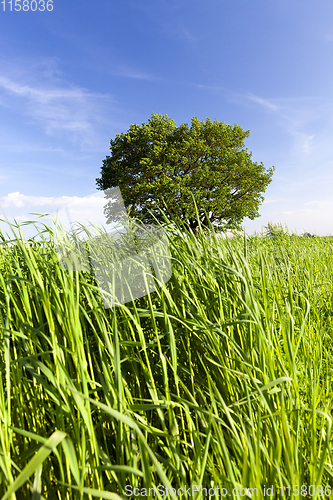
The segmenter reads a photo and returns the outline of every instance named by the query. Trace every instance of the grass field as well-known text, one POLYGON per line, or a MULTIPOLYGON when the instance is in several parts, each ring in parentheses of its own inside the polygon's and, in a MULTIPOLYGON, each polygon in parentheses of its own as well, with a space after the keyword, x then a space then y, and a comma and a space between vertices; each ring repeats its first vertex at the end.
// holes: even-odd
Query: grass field
POLYGON ((272 487, 270 498, 280 498, 297 484, 300 492, 291 498, 326 498, 333 492, 333 438, 332 434, 333 368, 333 243, 331 238, 302 238, 280 234, 271 238, 238 236, 232 240, 217 238, 215 234, 183 235, 175 226, 167 230, 173 273, 171 279, 154 293, 118 307, 105 309, 93 277, 87 272, 77 273, 60 268, 52 241, 26 242, 18 236, 13 246, 3 239, 0 252, 0 495, 2 499, 35 499, 142 498, 158 486, 155 497, 180 498, 172 489, 198 487, 192 498, 205 498, 199 487, 207 488, 207 498, 212 498, 217 487, 231 498, 265 498, 264 488, 272 487), (233 488, 257 488, 244 493, 233 488))

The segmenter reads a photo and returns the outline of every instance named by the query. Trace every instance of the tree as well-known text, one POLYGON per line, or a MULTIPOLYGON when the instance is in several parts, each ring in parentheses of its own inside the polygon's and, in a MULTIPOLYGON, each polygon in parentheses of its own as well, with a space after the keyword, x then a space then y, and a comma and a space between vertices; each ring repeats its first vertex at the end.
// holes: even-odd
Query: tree
MULTIPOLYGON (((244 139, 250 135, 250 131, 245 131, 238 125, 231 126, 223 122, 212 121, 208 118, 200 123, 196 117, 192 118, 190 127, 184 123, 178 127, 167 115, 153 114, 148 122, 141 125, 132 124, 127 132, 119 134, 110 143, 111 155, 106 157, 101 168, 101 177, 96 180, 98 188, 104 190, 119 185, 126 208, 134 219, 139 219, 144 223, 150 223, 154 221, 149 211, 160 221, 162 218, 161 209, 170 220, 171 217, 193 230, 197 229, 198 221, 193 195, 203 227, 208 225, 208 218, 213 225, 223 229, 240 229, 242 220, 246 217, 253 219, 259 216, 258 207, 264 199, 262 195, 272 180, 274 166, 266 171, 263 164, 251 161, 252 154, 244 146, 244 139)), ((105 213, 110 223, 111 217, 106 206, 105 213)))

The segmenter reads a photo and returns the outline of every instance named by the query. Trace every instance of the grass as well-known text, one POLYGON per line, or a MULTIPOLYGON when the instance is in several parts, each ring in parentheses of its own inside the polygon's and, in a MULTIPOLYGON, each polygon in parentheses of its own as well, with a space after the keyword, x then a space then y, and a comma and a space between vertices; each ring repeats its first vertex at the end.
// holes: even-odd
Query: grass
MULTIPOLYGON (((304 490, 300 498, 317 498, 325 486, 333 483, 332 439, 333 323, 333 245, 329 238, 299 238, 282 234, 269 238, 237 236, 233 241, 218 238, 214 231, 208 234, 183 234, 176 226, 169 226, 167 233, 173 273, 171 279, 153 293, 129 303, 105 310, 95 278, 87 272, 67 271, 59 265, 51 231, 45 228, 50 240, 26 242, 17 232, 13 245, 4 237, 0 252, 0 494, 3 499, 57 499, 130 498, 128 486, 140 488, 139 498, 145 498, 145 491, 163 484, 163 488, 226 488, 233 498, 252 497, 235 492, 233 488, 258 488, 254 498, 264 498, 264 487, 273 487, 271 498, 282 498, 283 486, 314 485, 315 490, 304 490)), ((170 493, 160 487, 155 497, 176 498, 170 493)), ((199 490, 192 498, 201 498, 199 490)))

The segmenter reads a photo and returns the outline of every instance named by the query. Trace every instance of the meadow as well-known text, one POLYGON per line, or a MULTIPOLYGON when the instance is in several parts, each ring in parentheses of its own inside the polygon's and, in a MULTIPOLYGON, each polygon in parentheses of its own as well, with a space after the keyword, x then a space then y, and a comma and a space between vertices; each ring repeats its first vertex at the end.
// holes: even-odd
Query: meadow
POLYGON ((43 242, 22 239, 18 229, 13 243, 3 236, 0 247, 0 493, 1 499, 93 499, 146 498, 145 492, 164 498, 180 498, 179 488, 196 488, 191 498, 205 498, 199 488, 207 488, 207 498, 212 498, 217 486, 231 498, 266 498, 264 488, 272 487, 270 498, 282 498, 290 493, 293 498, 328 498, 333 487, 333 438, 332 434, 333 370, 333 238, 303 238, 278 232, 267 237, 238 235, 232 240, 217 237, 215 232, 185 234, 174 224, 166 229, 171 258, 172 278, 155 292, 129 303, 105 309, 97 286, 91 273, 64 270, 59 264, 50 229, 44 229, 50 237, 43 242))

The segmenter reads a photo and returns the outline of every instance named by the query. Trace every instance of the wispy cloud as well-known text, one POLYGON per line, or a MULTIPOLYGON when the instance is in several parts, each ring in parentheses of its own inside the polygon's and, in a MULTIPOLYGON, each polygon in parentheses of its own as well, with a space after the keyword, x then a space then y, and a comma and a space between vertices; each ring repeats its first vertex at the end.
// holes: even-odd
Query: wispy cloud
POLYGON ((310 209, 297 209, 299 210, 289 211, 281 211, 281 214, 290 215, 296 215, 303 214, 301 215, 310 214, 314 212, 314 210, 310 209))
POLYGON ((276 111, 279 109, 279 106, 272 101, 274 100, 271 100, 257 96, 253 95, 254 94, 249 93, 248 98, 249 99, 271 110, 276 111))
POLYGON ((201 28, 199 37, 197 33, 193 34, 193 29, 189 29, 189 19, 183 18, 182 12, 184 7, 179 0, 174 1, 166 0, 165 0, 146 3, 144 2, 137 2, 136 8, 150 18, 154 25, 158 26, 159 32, 165 34, 169 37, 176 40, 181 40, 192 44, 198 41, 202 38, 202 30, 201 28), (184 23, 181 19, 186 19, 184 23))
MULTIPOLYGON (((92 142, 97 134, 98 127, 107 121, 103 108, 115 102, 111 95, 90 92, 86 89, 72 85, 53 77, 41 78, 44 83, 30 82, 33 78, 25 74, 15 75, 15 78, 0 74, 0 104, 6 108, 18 110, 27 118, 40 125, 48 135, 55 136, 61 134, 77 142, 92 142)), ((35 75, 35 80, 38 80, 38 75, 35 75)))
MULTIPOLYGON (((309 157, 314 154, 321 155, 326 154, 328 150, 328 143, 331 144, 331 137, 332 125, 333 96, 318 97, 314 96, 286 97, 273 98, 263 97, 249 93, 242 96, 235 96, 244 104, 250 102, 258 106, 265 112, 270 113, 272 121, 290 135, 293 139, 290 153, 295 156, 300 155, 309 157)), ((328 161, 318 157, 318 161, 322 163, 328 161)))
POLYGON ((315 134, 309 134, 304 132, 300 132, 296 130, 289 130, 290 134, 294 136, 295 137, 298 148, 306 155, 310 154, 313 148, 312 147, 313 141, 315 137, 315 134))
POLYGON ((191 33, 190 32, 187 28, 183 27, 181 27, 180 30, 180 36, 184 39, 190 42, 195 42, 197 41, 197 37, 196 37, 191 33))
POLYGON ((303 205, 312 206, 313 206, 315 210, 323 210, 321 209, 327 210, 331 210, 331 213, 333 213, 333 201, 330 201, 314 200, 312 201, 303 203, 305 204, 303 205))
POLYGON ((212 85, 194 84, 194 87, 199 89, 213 91, 223 91, 227 90, 222 86, 214 85, 212 85))
POLYGON ((158 79, 153 75, 137 69, 123 66, 120 66, 114 73, 118 76, 135 79, 151 81, 155 81, 158 79))
POLYGON ((333 32, 327 32, 325 35, 325 40, 330 42, 333 41, 333 32))
POLYGON ((91 97, 97 97, 107 98, 111 97, 100 94, 89 93, 82 89, 78 88, 68 89, 64 88, 60 89, 52 89, 34 88, 30 86, 15 82, 5 77, 0 76, 0 87, 8 91, 9 93, 28 97, 39 103, 48 103, 58 99, 63 99, 80 100, 91 97))

